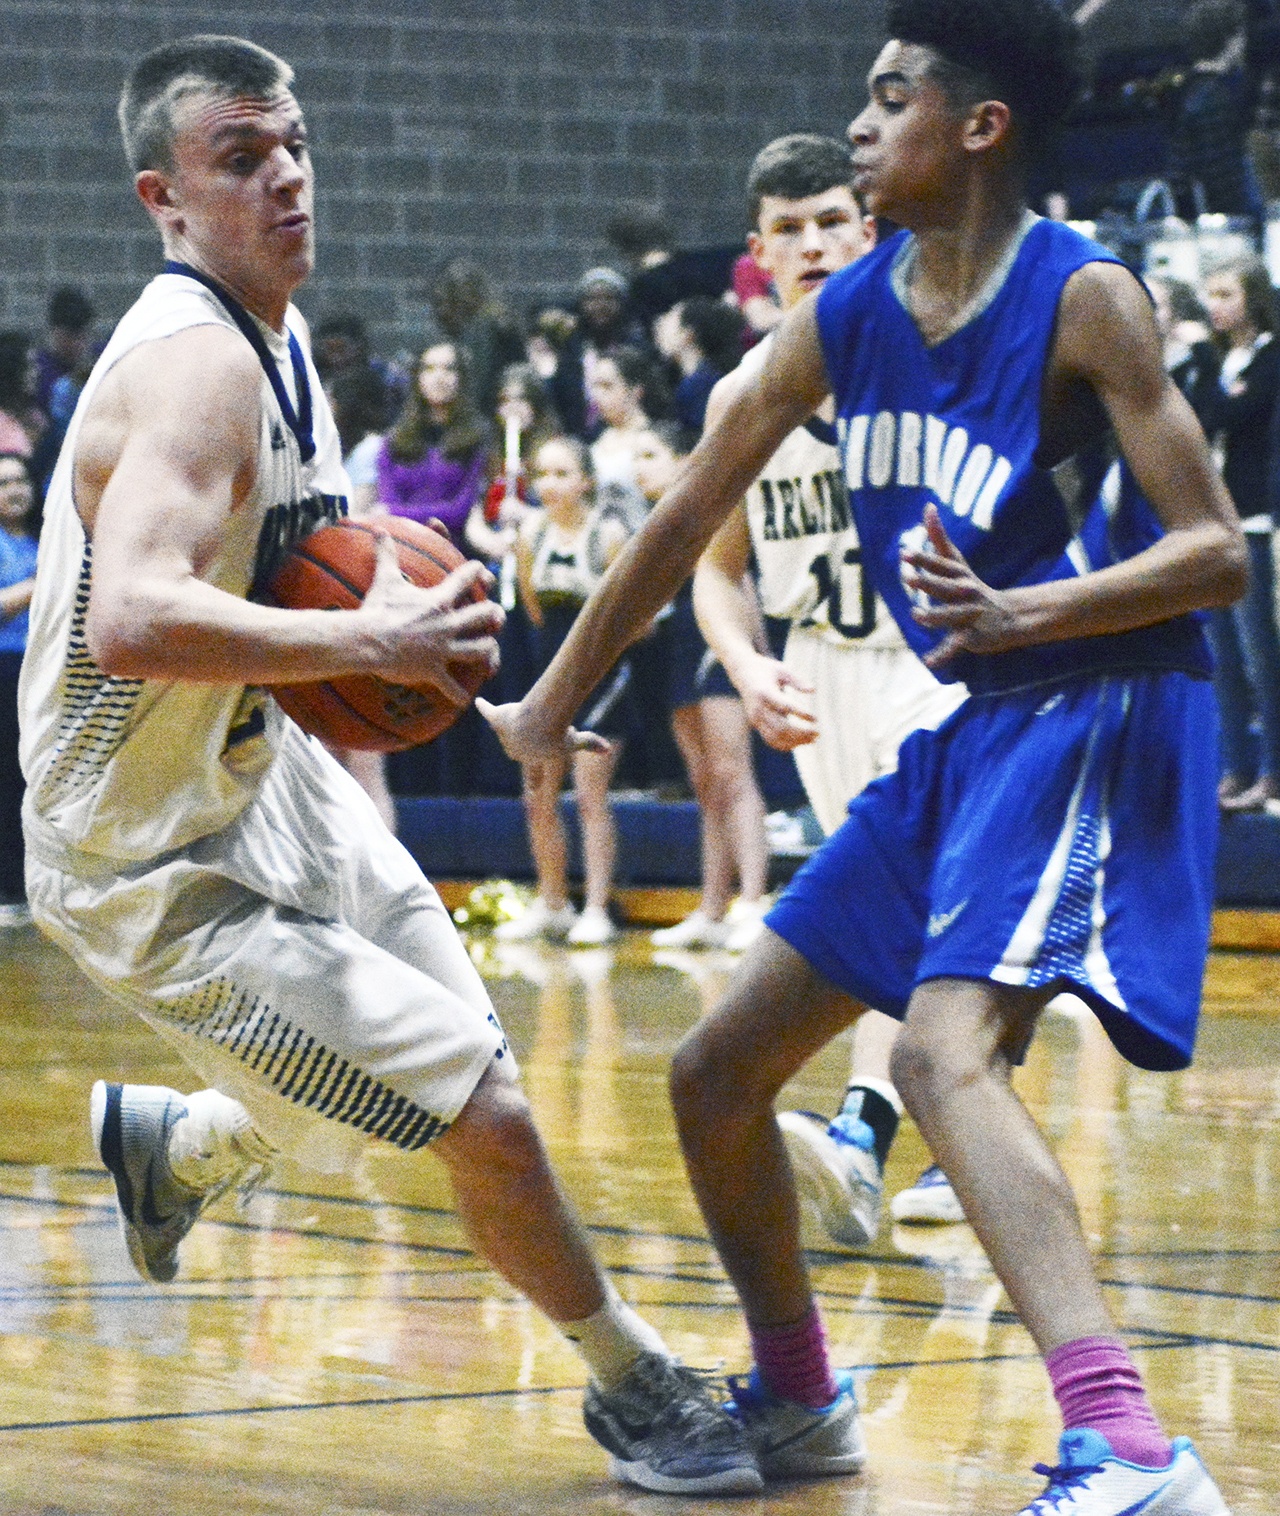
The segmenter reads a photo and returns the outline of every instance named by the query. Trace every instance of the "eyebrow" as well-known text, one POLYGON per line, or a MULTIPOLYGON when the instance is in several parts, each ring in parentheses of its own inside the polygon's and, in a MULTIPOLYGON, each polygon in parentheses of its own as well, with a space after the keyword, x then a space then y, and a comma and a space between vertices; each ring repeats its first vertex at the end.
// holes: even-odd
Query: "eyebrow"
MULTIPOLYGON (((265 137, 278 135, 275 131, 261 125, 243 123, 227 125, 218 129, 212 138, 214 146, 237 142, 251 142, 265 137)), ((279 134, 289 138, 306 137, 307 133, 305 123, 300 116, 287 123, 279 134)))
POLYGON ((869 87, 873 90, 888 85, 899 85, 910 86, 917 82, 901 70, 889 70, 872 76, 869 87))

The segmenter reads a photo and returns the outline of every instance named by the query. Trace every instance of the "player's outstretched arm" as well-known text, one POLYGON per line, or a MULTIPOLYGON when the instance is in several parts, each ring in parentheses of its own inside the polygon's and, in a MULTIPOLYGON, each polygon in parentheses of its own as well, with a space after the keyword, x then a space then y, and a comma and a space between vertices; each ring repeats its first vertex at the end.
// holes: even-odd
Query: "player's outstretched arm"
POLYGON ((674 485, 657 504, 639 533, 630 539, 576 621, 555 659, 524 700, 514 706, 481 706, 512 758, 528 761, 560 750, 573 712, 628 645, 638 636, 688 577, 709 540, 786 435, 815 411, 827 394, 828 384, 814 313, 813 299, 796 307, 779 328, 762 371, 736 392, 717 423, 709 428, 674 485))
POLYGON ((1132 275, 1117 265, 1097 263, 1076 272, 1065 288, 1047 393, 1067 400, 1084 385, 1097 396, 1109 415, 1125 457, 1164 528, 1165 537, 1129 560, 1080 577, 999 592, 981 581, 946 537, 936 511, 926 512, 930 548, 904 556, 904 579, 910 588, 924 591, 933 603, 913 613, 921 624, 949 633, 925 662, 936 668, 962 650, 984 653, 1076 637, 1121 632, 1199 609, 1230 604, 1245 591, 1247 560, 1237 513, 1213 465, 1202 430, 1190 407, 1164 372, 1161 345, 1148 299, 1132 275))
MULTIPOLYGON (((700 629, 742 699, 749 722, 768 744, 784 752, 817 739, 818 729, 811 712, 812 688, 763 649, 763 630, 760 606, 749 576, 751 541, 745 503, 740 500, 715 534, 698 563, 694 576, 694 608, 700 629)), ((727 403, 738 375, 728 375, 713 390, 707 413, 708 424, 712 426, 727 403)))
POLYGON ((134 350, 106 377, 81 430, 75 472, 77 502, 94 550, 87 633, 91 653, 104 671, 120 677, 272 685, 367 671, 403 682, 435 682, 453 698, 466 698, 446 669, 450 662, 495 664, 500 608, 470 601, 472 586, 485 575, 481 565, 468 565, 428 592, 403 582, 392 554, 384 550, 376 579, 361 609, 348 612, 282 610, 254 604, 207 582, 239 525, 237 519, 255 482, 261 405, 261 372, 255 357, 237 333, 203 325, 134 350))

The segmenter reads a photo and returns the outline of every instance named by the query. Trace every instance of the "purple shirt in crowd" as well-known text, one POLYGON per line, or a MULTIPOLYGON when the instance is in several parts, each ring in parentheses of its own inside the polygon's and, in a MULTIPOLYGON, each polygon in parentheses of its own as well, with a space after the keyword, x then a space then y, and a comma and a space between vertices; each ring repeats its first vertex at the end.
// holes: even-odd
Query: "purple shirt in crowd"
POLYGON ((480 496, 484 485, 486 465, 485 448, 478 447, 469 462, 445 457, 436 447, 431 447, 420 461, 412 463, 398 462, 390 453, 388 442, 384 440, 377 458, 378 497, 391 513, 413 519, 424 525, 434 516, 445 524, 456 546, 465 551, 464 530, 470 510, 480 496))

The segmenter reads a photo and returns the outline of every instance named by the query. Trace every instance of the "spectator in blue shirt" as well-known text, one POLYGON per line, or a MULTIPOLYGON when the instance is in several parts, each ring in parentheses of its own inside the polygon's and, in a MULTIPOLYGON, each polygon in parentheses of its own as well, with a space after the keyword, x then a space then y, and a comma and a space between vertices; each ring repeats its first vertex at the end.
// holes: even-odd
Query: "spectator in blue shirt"
POLYGON ((23 782, 18 760, 17 689, 19 672, 27 638, 28 612, 34 587, 38 533, 34 488, 27 460, 17 453, 0 453, 0 928, 23 924, 30 918, 26 907, 21 810, 23 782))

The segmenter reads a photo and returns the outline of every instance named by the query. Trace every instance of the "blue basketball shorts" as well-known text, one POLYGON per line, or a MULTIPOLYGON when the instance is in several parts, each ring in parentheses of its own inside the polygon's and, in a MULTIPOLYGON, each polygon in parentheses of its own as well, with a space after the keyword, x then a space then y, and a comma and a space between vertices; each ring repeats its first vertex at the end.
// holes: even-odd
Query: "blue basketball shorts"
POLYGON ((851 802, 846 821, 802 868, 767 917, 767 924, 833 984, 867 1005, 901 1019, 915 985, 947 976, 1078 995, 1094 1009, 1119 1052, 1141 1068, 1170 1070, 1187 1066, 1194 1046, 1213 903, 1217 837, 1218 715, 1212 683, 1176 671, 1092 678, 1015 693, 970 699, 936 731, 916 731, 901 746, 898 771, 875 781, 851 802))

